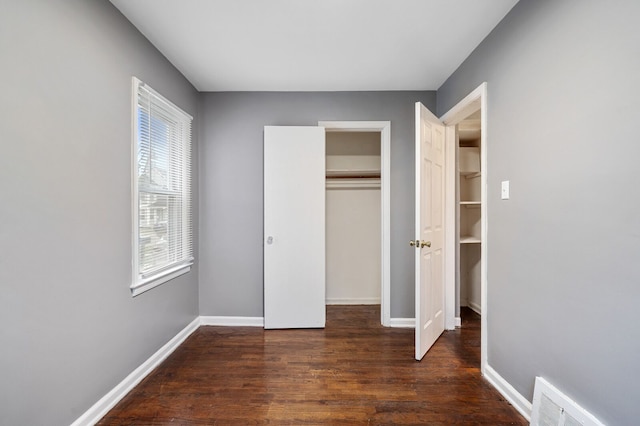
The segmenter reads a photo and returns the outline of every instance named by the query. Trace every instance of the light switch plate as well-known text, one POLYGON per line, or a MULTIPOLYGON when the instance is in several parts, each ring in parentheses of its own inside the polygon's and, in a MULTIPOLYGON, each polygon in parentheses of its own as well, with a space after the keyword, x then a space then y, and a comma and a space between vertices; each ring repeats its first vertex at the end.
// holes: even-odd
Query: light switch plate
POLYGON ((501 186, 501 199, 504 200, 508 200, 510 196, 510 182, 508 181, 502 181, 501 186))

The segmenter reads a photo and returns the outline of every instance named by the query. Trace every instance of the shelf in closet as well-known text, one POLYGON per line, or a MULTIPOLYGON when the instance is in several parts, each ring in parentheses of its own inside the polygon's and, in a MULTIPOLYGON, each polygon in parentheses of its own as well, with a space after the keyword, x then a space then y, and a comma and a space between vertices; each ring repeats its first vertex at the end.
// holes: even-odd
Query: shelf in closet
POLYGON ((381 178, 373 178, 339 178, 335 179, 327 178, 325 185, 326 189, 381 189, 381 178))
POLYGON ((326 177, 329 178, 369 178, 371 177, 376 178, 380 178, 381 173, 381 169, 366 169, 362 168, 354 169, 334 169, 326 168, 326 177))
POLYGON ((460 172, 460 175, 466 179, 472 179, 481 177, 481 172, 477 172, 460 172))
POLYGON ((475 236, 461 236, 460 239, 460 244, 474 244, 481 243, 481 239, 475 236))

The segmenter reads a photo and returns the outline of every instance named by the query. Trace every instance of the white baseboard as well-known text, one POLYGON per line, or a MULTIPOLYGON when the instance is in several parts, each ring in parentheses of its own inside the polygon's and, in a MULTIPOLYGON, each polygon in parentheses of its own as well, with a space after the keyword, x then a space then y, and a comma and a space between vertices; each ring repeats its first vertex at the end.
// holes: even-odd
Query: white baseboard
POLYGON ((243 326, 260 327, 264 327, 264 317, 249 317, 227 316, 200 316, 200 325, 207 326, 243 326))
POLYGON ((109 392, 91 407, 82 415, 77 420, 73 422, 71 426, 76 426, 93 425, 97 422, 153 370, 159 365, 199 327, 201 318, 197 317, 174 337, 157 351, 142 364, 132 372, 109 392))
POLYGON ((413 318, 391 318, 390 320, 389 327, 404 328, 415 328, 415 319, 413 318))
POLYGON ((327 298, 325 302, 327 306, 328 305, 379 305, 381 302, 380 297, 375 297, 373 298, 327 298))
POLYGON ((500 392, 503 397, 513 405, 516 409, 527 421, 531 421, 532 404, 490 366, 486 365, 484 373, 484 377, 500 392))
POLYGON ((461 317, 456 317, 454 318, 455 322, 455 326, 456 328, 460 328, 461 326, 461 317))
POLYGON ((468 307, 478 314, 478 315, 482 315, 482 310, 480 305, 474 302, 470 301, 468 303, 468 307))

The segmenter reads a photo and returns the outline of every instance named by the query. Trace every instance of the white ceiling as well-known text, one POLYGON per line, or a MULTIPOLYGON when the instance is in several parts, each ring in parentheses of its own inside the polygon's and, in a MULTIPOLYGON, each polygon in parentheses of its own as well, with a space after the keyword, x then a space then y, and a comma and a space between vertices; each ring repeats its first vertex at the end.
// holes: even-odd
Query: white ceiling
POLYGON ((186 77, 200 91, 351 91, 374 90, 436 90, 519 0, 110 0, 186 77))

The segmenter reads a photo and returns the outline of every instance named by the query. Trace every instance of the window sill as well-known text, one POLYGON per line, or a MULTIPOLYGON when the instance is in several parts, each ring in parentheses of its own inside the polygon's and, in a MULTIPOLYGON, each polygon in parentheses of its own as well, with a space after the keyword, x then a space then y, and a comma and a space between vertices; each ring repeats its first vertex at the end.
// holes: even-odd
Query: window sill
POLYGON ((158 275, 141 280, 130 286, 132 297, 137 296, 175 278, 189 272, 192 264, 188 264, 186 265, 182 265, 172 269, 165 271, 158 275))

